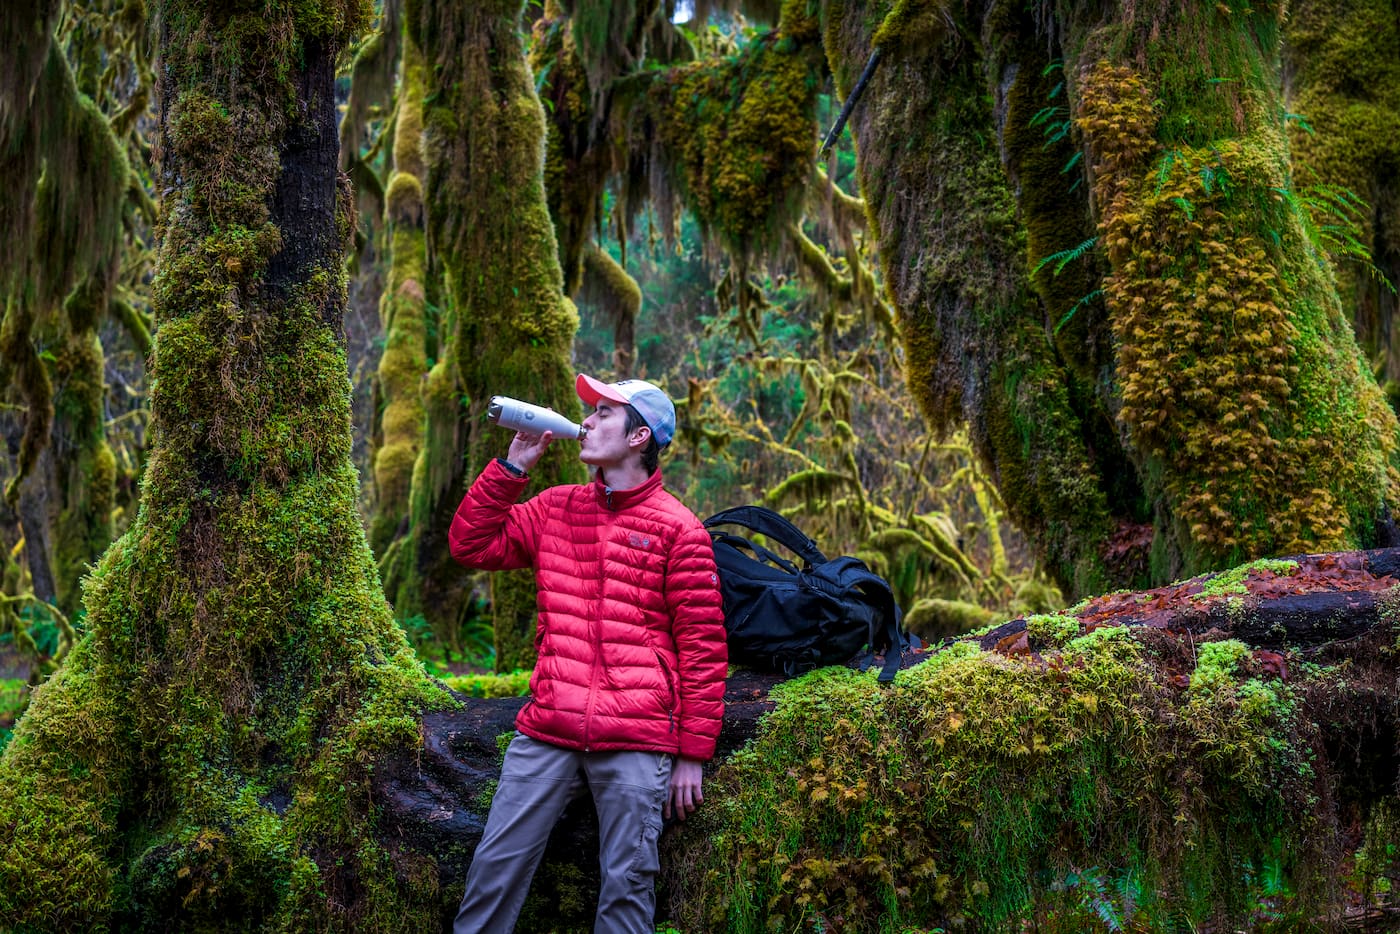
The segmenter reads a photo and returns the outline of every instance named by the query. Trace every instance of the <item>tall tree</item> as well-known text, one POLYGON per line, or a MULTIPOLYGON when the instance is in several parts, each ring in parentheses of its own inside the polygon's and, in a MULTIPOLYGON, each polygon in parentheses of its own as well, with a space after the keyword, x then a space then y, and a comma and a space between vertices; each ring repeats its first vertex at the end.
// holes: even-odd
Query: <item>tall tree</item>
POLYGON ((423 857, 393 854, 375 841, 367 774, 376 755, 418 743, 416 709, 445 699, 428 686, 385 602, 358 516, 340 316, 345 302, 344 245, 353 226, 348 185, 338 183, 334 63, 337 52, 363 24, 368 10, 360 2, 278 3, 249 7, 170 0, 156 11, 162 25, 161 178, 167 189, 156 295, 158 328, 153 363, 152 444, 139 513, 131 529, 106 552, 86 591, 89 630, 62 670, 40 688, 0 762, 0 924, 9 929, 141 928, 426 930, 437 922, 429 898, 436 884, 423 857))
MULTIPOLYGON (((423 387, 428 429, 414 477, 410 517, 412 541, 402 548, 403 577, 416 581, 417 605, 436 628, 450 628, 467 610, 467 576, 447 555, 446 532, 465 487, 508 440, 483 417, 492 394, 516 395, 579 417, 569 354, 578 319, 572 302, 565 296, 554 231, 545 202, 542 169, 544 116, 523 51, 520 0, 465 4, 436 0, 422 0, 406 10, 433 77, 423 116, 427 176, 424 190, 431 248, 445 271, 451 306, 441 328, 444 346, 423 387)), ((534 588, 528 572, 491 577, 497 668, 527 667, 533 662, 534 588)), ((560 445, 533 473, 538 485, 580 480, 584 472, 567 445, 560 445)))
POLYGON ((1141 579, 1163 580, 1263 554, 1349 546, 1372 541, 1387 529, 1397 425, 1360 359, 1325 259, 1312 248, 1289 168, 1277 44, 1281 7, 1273 4, 1063 4, 1035 14, 1012 4, 827 5, 827 49, 842 88, 847 90, 877 47, 880 66, 853 121, 862 186, 878 231, 888 287, 899 312, 915 395, 936 428, 966 419, 1010 509, 1057 578, 1077 593, 1141 579))

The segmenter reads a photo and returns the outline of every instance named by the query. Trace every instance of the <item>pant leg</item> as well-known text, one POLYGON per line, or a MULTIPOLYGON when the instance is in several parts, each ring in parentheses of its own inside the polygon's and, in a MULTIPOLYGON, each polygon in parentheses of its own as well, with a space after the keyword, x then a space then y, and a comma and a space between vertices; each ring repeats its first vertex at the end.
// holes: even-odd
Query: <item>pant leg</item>
POLYGON ((453 934, 511 934, 551 832, 566 804, 581 785, 579 771, 581 755, 517 733, 509 746, 483 834, 471 862, 464 896, 453 926, 453 934))
POLYGON ((658 842, 662 821, 662 810, 673 764, 670 755, 651 752, 626 751, 610 753, 594 753, 585 757, 584 768, 598 815, 600 843, 599 859, 602 881, 594 930, 596 934, 649 934, 654 931, 655 884, 659 871, 658 842))

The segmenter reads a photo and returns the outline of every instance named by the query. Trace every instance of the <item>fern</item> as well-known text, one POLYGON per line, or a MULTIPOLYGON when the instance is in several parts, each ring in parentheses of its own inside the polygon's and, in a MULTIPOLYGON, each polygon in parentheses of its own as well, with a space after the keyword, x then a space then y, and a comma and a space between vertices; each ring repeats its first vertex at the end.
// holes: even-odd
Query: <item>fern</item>
POLYGON ((1078 300, 1075 304, 1060 320, 1055 326, 1053 330, 1054 335, 1058 335, 1061 329, 1065 327, 1079 309, 1094 300, 1104 295, 1104 289, 1095 289, 1078 300))
POLYGON ((1298 188, 1274 188, 1299 220, 1304 232, 1309 252, 1320 265, 1325 265, 1329 258, 1336 265, 1345 260, 1358 264, 1387 291, 1397 295, 1395 286, 1374 263, 1370 249, 1361 239, 1363 221, 1370 206, 1353 191, 1341 186, 1317 184, 1298 188))
POLYGON ((1290 122, 1295 123, 1304 131, 1311 135, 1315 135, 1315 130, 1302 115, 1293 113, 1284 113, 1285 125, 1290 122))
POLYGON ((1163 155, 1161 159, 1161 164, 1157 174, 1157 181, 1153 196, 1159 195, 1167 179, 1174 164, 1182 156, 1178 150, 1168 150, 1163 155))
POLYGON ((1078 259, 1088 252, 1098 243, 1099 237, 1096 235, 1069 249, 1052 254, 1040 260, 1031 271, 1033 276, 1048 264, 1056 263, 1053 274, 1058 275, 1066 265, 1078 259))

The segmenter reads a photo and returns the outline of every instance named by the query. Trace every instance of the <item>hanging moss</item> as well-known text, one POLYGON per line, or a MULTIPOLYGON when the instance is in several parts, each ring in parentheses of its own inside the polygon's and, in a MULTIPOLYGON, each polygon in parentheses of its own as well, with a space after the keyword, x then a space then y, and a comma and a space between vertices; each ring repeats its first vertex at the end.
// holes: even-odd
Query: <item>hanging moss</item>
POLYGON ((634 375, 635 343, 635 325, 642 303, 642 294, 638 284, 617 261, 596 244, 590 244, 584 252, 584 275, 580 297, 581 301, 590 302, 602 308, 613 324, 613 370, 616 377, 623 378, 634 375))
MULTIPOLYGON (((466 486, 491 457, 502 454, 510 438, 483 417, 491 395, 504 392, 580 416, 569 355, 578 320, 573 304, 564 294, 556 240, 546 204, 541 159, 546 126, 519 34, 521 3, 501 0, 484 4, 422 2, 408 13, 433 74, 433 91, 425 104, 426 198, 432 247, 445 268, 453 309, 441 357, 424 387, 429 437, 415 474, 412 562, 419 578, 425 616, 444 615, 452 626, 467 612, 466 574, 447 557, 446 529, 466 486)), ((530 574, 494 575, 491 584, 498 670, 530 667, 533 661, 534 587, 530 574)), ((536 467, 532 477, 541 486, 582 479, 582 469, 566 441, 536 467)))
POLYGON ((1100 928, 1106 916, 1130 931, 1248 925, 1265 894, 1286 891, 1290 900, 1274 903, 1285 918, 1316 919, 1338 838, 1321 802, 1329 802, 1321 737, 1296 688, 1266 678, 1248 657, 1217 669, 1213 690, 1183 690, 1164 681, 1155 653, 1119 627, 1082 635, 1077 621, 1044 617, 1039 624, 1059 641, 1034 658, 1010 659, 961 643, 880 687, 871 675, 838 668, 819 671, 773 690, 777 704, 754 743, 728 760, 715 778, 715 791, 666 861, 681 929, 744 932, 836 926, 853 932, 937 929, 1081 931, 1100 928))
POLYGON ((423 441, 424 415, 420 386, 427 369, 427 259, 422 192, 422 103, 424 87, 421 53, 410 39, 403 48, 394 151, 394 170, 388 186, 386 219, 391 233, 389 270, 379 308, 386 341, 377 376, 379 443, 372 456, 376 500, 369 533, 371 547, 380 557, 401 531, 401 526, 408 514, 413 471, 423 441))
POLYGON ((57 388, 52 439, 54 474, 50 495, 58 507, 54 533, 55 557, 54 575, 59 609, 70 616, 76 614, 80 599, 79 582, 113 540, 112 513, 115 499, 116 460, 107 442, 104 412, 104 356, 95 330, 99 309, 93 307, 103 291, 99 285, 75 291, 66 304, 70 326, 62 337, 61 352, 55 357, 53 381, 57 388))
MULTIPOLYGON (((90 98, 79 93, 62 52, 50 38, 46 58, 28 97, 0 102, 0 119, 8 124, 8 138, 0 135, 0 165, 17 197, 6 197, 0 210, 0 231, 12 245, 0 286, 5 305, 4 323, 0 327, 0 387, 17 390, 28 410, 15 473, 7 483, 6 498, 13 504, 48 440, 53 414, 53 385, 36 345, 39 333, 65 330, 59 321, 61 300, 77 285, 85 290, 79 306, 89 318, 76 326, 90 331, 106 305, 115 279, 122 246, 121 211, 129 180, 128 164, 104 116, 90 98)), ((27 5, 5 11, 6 18, 32 11, 27 5)))
MULTIPOLYGON (((657 127, 658 153, 654 156, 684 207, 695 215, 706 238, 717 242, 740 263, 777 247, 790 223, 800 218, 806 184, 812 178, 816 144, 815 105, 822 74, 819 20, 805 0, 788 0, 783 6, 776 31, 751 42, 737 55, 715 62, 699 62, 663 71, 652 87, 648 108, 657 127)), ((668 192, 653 190, 653 197, 668 198, 668 192)))
POLYGON ((368 12, 359 4, 307 3, 248 11, 169 1, 164 8, 163 175, 169 185, 158 279, 151 452, 139 513, 129 532, 107 551, 85 588, 88 635, 59 674, 39 688, 0 765, 0 926, 8 929, 423 930, 437 923, 435 871, 420 857, 400 855, 376 840, 368 776, 378 756, 417 745, 419 711, 449 701, 430 685, 390 615, 357 514, 357 474, 350 460, 349 390, 339 329, 345 284, 341 261, 351 208, 347 191, 336 184, 333 58, 368 12))

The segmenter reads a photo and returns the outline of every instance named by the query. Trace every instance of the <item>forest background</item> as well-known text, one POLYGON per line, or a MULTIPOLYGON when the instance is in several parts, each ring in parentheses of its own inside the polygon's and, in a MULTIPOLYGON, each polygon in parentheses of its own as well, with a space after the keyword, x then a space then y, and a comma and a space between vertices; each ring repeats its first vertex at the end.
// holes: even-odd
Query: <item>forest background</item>
MULTIPOLYGON (((858 200, 853 147, 846 129, 822 159, 805 158, 813 176, 790 179, 784 230, 752 229, 734 252, 669 190, 629 208, 616 175, 575 175, 550 162, 551 204, 577 208, 572 277, 580 324, 570 354, 578 372, 655 379, 681 403, 681 439, 665 468, 668 484, 702 517, 739 503, 763 502, 795 518, 831 553, 856 553, 892 581, 914 631, 935 637, 1064 604, 1062 594, 1008 518, 995 484, 974 456, 966 431, 930 432, 917 411, 903 374, 903 355, 858 200)), ((109 313, 77 314, 79 297, 49 302, 50 312, 11 340, 4 530, 3 735, 7 738, 33 684, 52 672, 83 629, 80 579, 137 514, 149 416, 145 363, 154 326, 151 302, 159 204, 153 159, 155 52, 151 23, 128 4, 72 4, 59 16, 55 33, 85 105, 102 111, 131 171, 118 192, 119 215, 89 220, 67 236, 107 237, 102 269, 69 269, 68 279, 111 277, 98 286, 109 313)), ((449 581, 420 582, 400 567, 410 518, 409 492, 425 429, 419 385, 437 362, 451 316, 442 263, 421 238, 423 204, 393 204, 423 171, 405 152, 421 144, 401 38, 402 13, 394 2, 344 59, 338 79, 344 168, 355 181, 359 215, 345 323, 354 410, 354 460, 362 480, 359 505, 402 624, 430 669, 440 676, 527 669, 531 654, 512 646, 498 653, 487 578, 440 565, 432 570, 449 581), (453 597, 423 603, 422 588, 453 597)), ((579 67, 563 11, 534 4, 525 9, 526 47, 545 106, 583 108, 577 76, 550 81, 550 68, 579 67)), ((676 56, 723 60, 771 38, 775 8, 752 20, 738 10, 701 11, 666 38, 676 56)), ((755 147, 794 127, 762 121, 802 121, 795 131, 813 139, 837 117, 831 75, 814 68, 786 110, 756 114, 744 142, 755 147)), ((520 678, 460 678, 449 682, 468 691, 516 691, 524 685, 520 678)), ((555 161, 568 121, 597 119, 585 111, 551 123, 550 154, 555 161)), ((492 392, 529 394, 497 378, 492 392)), ((464 406, 446 417, 481 417, 464 406)), ((786 141, 801 160, 802 138, 786 141)), ((588 153, 598 163, 619 156, 588 153)))
MULTIPOLYGON (((373 601, 380 586, 424 665, 467 693, 517 692, 532 660, 532 593, 527 577, 473 578, 445 558, 445 524, 465 484, 506 439, 482 417, 490 393, 518 395, 579 415, 571 372, 661 381, 681 405, 681 429, 666 479, 698 513, 758 500, 789 512, 830 551, 858 554, 893 582, 911 629, 934 639, 1119 588, 1143 588, 1269 555, 1363 547, 1394 540, 1397 351, 1391 337, 1398 249, 1396 15, 1393 4, 1019 5, 662 4, 338 5, 286 11, 286 30, 332 66, 341 192, 281 232, 262 215, 275 165, 236 158, 286 131, 279 153, 305 150, 271 107, 215 99, 231 74, 302 101, 284 38, 192 3, 14 3, 3 12, 0 139, 8 179, 0 220, 8 244, 0 369, 6 389, 3 614, 5 729, 77 646, 128 645, 116 568, 132 568, 129 604, 194 620, 182 649, 204 658, 208 606, 188 594, 208 581, 258 639, 272 633, 276 608, 240 588, 255 560, 229 543, 239 535, 291 563, 286 580, 301 582, 316 559, 278 553, 293 524, 344 539, 346 526, 264 490, 339 457, 338 415, 315 409, 342 382, 341 361, 269 340, 255 309, 271 285, 333 310, 348 352, 355 490, 342 470, 321 492, 356 509, 377 573, 352 599, 373 601), (275 57, 261 70, 212 55, 216 37, 275 57), (157 385, 172 406, 158 432, 150 367, 164 338, 170 365, 157 385), (869 84, 828 151, 817 142, 865 75, 869 84), (194 329, 206 308, 229 317, 217 340, 194 329), (108 631, 87 640, 94 606, 106 606, 108 631), (164 473, 150 471, 156 442, 167 444, 164 473), (177 568, 185 585, 150 584, 177 568)), ((539 482, 582 478, 568 451, 556 451, 539 482)), ((136 624, 136 656, 166 649, 136 624)), ((393 624, 374 624, 383 649, 392 657, 393 624)))

